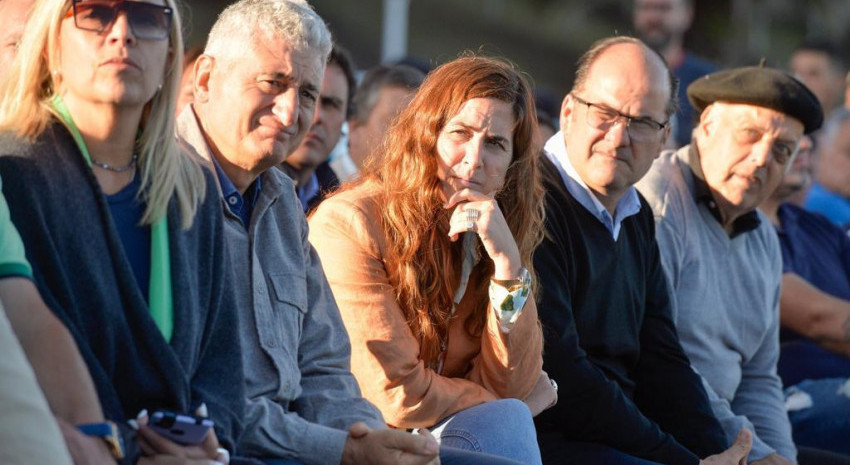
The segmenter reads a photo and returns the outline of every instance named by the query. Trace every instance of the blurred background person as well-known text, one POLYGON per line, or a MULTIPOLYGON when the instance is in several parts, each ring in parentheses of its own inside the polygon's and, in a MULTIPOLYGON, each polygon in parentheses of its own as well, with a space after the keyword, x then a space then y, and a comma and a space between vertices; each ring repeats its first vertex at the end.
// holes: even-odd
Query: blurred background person
POLYGON ((281 167, 295 182, 297 195, 305 212, 315 208, 325 195, 339 186, 339 180, 327 162, 330 155, 339 142, 343 125, 351 111, 351 101, 355 87, 354 66, 349 53, 338 45, 334 45, 326 67, 319 94, 319 101, 309 129, 304 139, 295 151, 288 155, 281 167))
POLYGON ((833 114, 818 135, 818 144, 819 148, 815 164, 815 181, 809 190, 805 205, 806 209, 824 215, 835 224, 846 230, 850 229, 850 109, 840 109, 833 114))
POLYGON ((215 190, 212 177, 178 149, 174 135, 174 114, 182 61, 181 26, 173 0, 116 2, 44 0, 36 4, 22 39, 18 55, 0 91, 0 164, 9 211, 29 253, 34 279, 45 302, 70 330, 91 373, 104 413, 122 428, 128 463, 150 463, 158 455, 179 455, 197 459, 220 459, 217 436, 230 450, 241 429, 243 399, 241 378, 229 378, 241 372, 237 341, 230 334, 236 322, 230 290, 222 282, 228 271, 223 251, 215 246, 222 231, 220 207, 216 198, 205 194, 215 190), (124 422, 144 409, 166 408, 190 414, 204 402, 216 424, 216 434, 209 434, 201 447, 181 447, 143 425, 136 436, 124 422), (133 438, 146 445, 145 456, 139 460, 140 446, 133 438))
POLYGON ((531 416, 555 404, 556 390, 542 371, 542 339, 532 287, 531 253, 542 238, 542 194, 537 168, 538 155, 536 114, 529 86, 517 71, 499 60, 471 56, 454 60, 434 70, 388 131, 380 165, 373 158, 362 179, 325 200, 311 217, 311 240, 322 261, 352 343, 352 369, 366 397, 378 407, 390 425, 399 428, 430 428, 444 445, 487 452, 530 464, 541 463, 531 416))
POLYGON ((809 212, 789 200, 809 185, 812 179, 811 142, 809 136, 804 136, 796 157, 775 191, 759 207, 774 224, 782 251, 783 269, 780 303, 781 340, 778 372, 783 382, 795 444, 850 454, 850 404, 850 396, 841 394, 850 376, 850 237, 820 214, 809 212))
POLYGON ((366 72, 355 92, 351 102, 352 110, 348 120, 348 152, 330 164, 341 181, 349 180, 362 171, 367 159, 377 151, 390 123, 407 105, 424 78, 424 74, 418 69, 405 65, 381 65, 366 72))
POLYGON ((29 11, 35 0, 0 0, 0 40, 0 82, 11 67, 11 63, 15 55, 26 24, 29 11))
POLYGON ((187 104, 192 102, 194 98, 194 93, 193 84, 195 71, 194 66, 196 60, 203 52, 204 47, 200 46, 194 46, 187 49, 184 55, 183 70, 181 78, 180 87, 177 99, 176 112, 177 117, 187 104))
POLYGON ((792 74, 809 88, 816 96, 824 111, 824 115, 828 119, 835 110, 843 106, 843 102, 847 69, 844 59, 836 46, 824 39, 812 39, 801 43, 793 50, 790 61, 790 66, 792 74))
POLYGON ((685 91, 690 84, 697 79, 716 70, 713 64, 687 51, 684 46, 684 37, 694 21, 694 0, 633 0, 633 24, 636 35, 650 47, 661 53, 679 83, 677 98, 679 103, 679 108, 673 119, 673 137, 667 142, 673 149, 689 144, 691 138, 691 133, 696 120, 694 109, 688 101, 685 91))

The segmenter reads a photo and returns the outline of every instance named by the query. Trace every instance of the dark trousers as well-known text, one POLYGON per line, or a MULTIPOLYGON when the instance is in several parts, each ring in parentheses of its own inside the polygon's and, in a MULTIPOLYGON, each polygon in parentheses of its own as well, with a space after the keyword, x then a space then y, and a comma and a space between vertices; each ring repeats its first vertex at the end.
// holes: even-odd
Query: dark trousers
POLYGON ((798 446, 798 461, 799 465, 850 465, 850 457, 836 453, 807 447, 798 446))
POLYGON ((538 427, 538 438, 542 459, 544 465, 660 465, 658 463, 632 456, 598 443, 567 441, 561 433, 542 430, 538 427))

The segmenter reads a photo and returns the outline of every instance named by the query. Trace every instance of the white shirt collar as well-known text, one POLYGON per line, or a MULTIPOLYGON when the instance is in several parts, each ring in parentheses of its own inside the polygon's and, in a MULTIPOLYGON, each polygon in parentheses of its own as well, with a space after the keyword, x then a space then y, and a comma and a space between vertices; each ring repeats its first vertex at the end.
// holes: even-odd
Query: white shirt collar
POLYGON ((559 131, 548 140, 544 146, 544 152, 557 168, 568 191, 576 200, 600 221, 609 231, 616 242, 618 238, 623 220, 639 212, 641 207, 636 189, 631 185, 618 203, 613 218, 604 206, 587 186, 568 158, 563 132, 559 131))

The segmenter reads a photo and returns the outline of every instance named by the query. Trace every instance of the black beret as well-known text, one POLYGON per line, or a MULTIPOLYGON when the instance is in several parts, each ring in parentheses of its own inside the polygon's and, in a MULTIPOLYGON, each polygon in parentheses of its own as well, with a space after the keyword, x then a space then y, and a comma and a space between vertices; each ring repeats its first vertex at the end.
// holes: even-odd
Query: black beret
POLYGON ((802 83, 786 73, 776 69, 761 67, 742 67, 717 72, 703 77, 692 83, 686 90, 690 102, 700 113, 710 104, 718 101, 756 105, 776 110, 798 119, 803 125, 807 134, 821 127, 823 120, 823 110, 815 95, 802 83))

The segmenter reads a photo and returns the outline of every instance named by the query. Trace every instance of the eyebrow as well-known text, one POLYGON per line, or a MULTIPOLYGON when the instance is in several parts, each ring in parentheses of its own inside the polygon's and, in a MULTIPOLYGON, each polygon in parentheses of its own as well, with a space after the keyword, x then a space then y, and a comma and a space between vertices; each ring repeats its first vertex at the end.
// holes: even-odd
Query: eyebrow
MULTIPOLYGON (((508 142, 510 139, 498 134, 491 134, 487 136, 488 139, 497 141, 502 142, 508 142)), ((461 127, 468 130, 479 131, 479 129, 473 126, 460 122, 450 123, 450 124, 461 127)))
MULTIPOLYGON (((285 73, 277 72, 262 72, 257 74, 257 78, 270 78, 276 80, 283 81, 289 83, 294 83, 298 81, 290 75, 285 73)), ((304 82, 298 87, 312 92, 319 93, 319 88, 316 84, 308 82, 304 82)))

